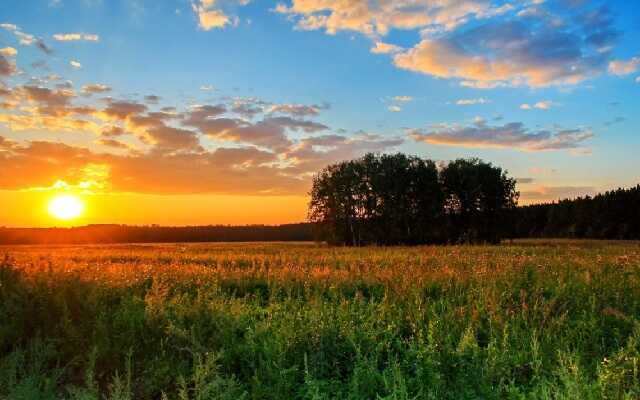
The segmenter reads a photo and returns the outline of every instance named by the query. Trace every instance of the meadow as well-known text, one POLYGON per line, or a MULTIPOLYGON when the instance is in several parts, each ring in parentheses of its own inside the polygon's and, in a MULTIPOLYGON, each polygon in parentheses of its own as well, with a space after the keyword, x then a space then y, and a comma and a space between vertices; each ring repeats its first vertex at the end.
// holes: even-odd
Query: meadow
POLYGON ((304 243, 166 244, 159 245, 29 246, 0 247, 0 398, 5 399, 470 399, 640 399, 640 246, 637 242, 547 241, 529 240, 493 246, 444 246, 343 248, 304 243))

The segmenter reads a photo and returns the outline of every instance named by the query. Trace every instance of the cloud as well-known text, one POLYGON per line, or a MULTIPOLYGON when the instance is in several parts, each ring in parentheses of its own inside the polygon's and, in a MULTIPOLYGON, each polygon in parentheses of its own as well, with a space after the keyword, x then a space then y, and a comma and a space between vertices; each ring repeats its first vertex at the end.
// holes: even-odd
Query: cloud
POLYGON ((69 63, 72 67, 78 69, 82 68, 82 64, 79 62, 75 60, 71 60, 69 63))
POLYGON ((324 30, 329 34, 335 34, 340 31, 355 31, 372 37, 384 36, 392 29, 426 29, 432 31, 446 31, 451 30, 464 23, 472 17, 483 18, 496 12, 498 8, 491 6, 486 0, 440 0, 436 2, 430 1, 379 1, 361 0, 339 1, 313 0, 293 0, 289 6, 281 3, 275 8, 276 12, 288 15, 296 21, 296 28, 304 30, 324 30))
MULTIPOLYGON (((234 16, 230 16, 222 10, 218 0, 194 0, 192 3, 192 8, 198 19, 198 24, 200 28, 206 31, 213 29, 223 28, 227 25, 238 25, 239 21, 238 17, 234 16)), ((232 2, 242 6, 248 4, 251 0, 237 0, 232 2)))
POLYGON ((272 150, 281 151, 285 149, 293 143, 286 134, 284 126, 270 119, 266 119, 253 124, 245 124, 221 131, 215 137, 229 141, 249 144, 272 150))
POLYGON ((5 47, 0 49, 0 55, 11 57, 15 56, 18 52, 15 48, 11 47, 5 47))
POLYGON ((148 104, 158 104, 161 98, 159 96, 155 95, 145 95, 144 97, 144 101, 148 104))
POLYGON ((516 86, 525 85, 535 87, 575 84, 605 72, 610 56, 610 48, 617 35, 611 26, 612 22, 608 9, 603 7, 587 15, 576 15, 571 20, 574 24, 555 24, 546 17, 532 16, 526 19, 493 21, 453 32, 437 37, 425 37, 412 48, 394 56, 394 64, 400 68, 444 79, 460 79, 464 86, 479 88, 492 88, 500 86, 516 86))
POLYGON ((393 112, 401 112, 402 110, 403 109, 399 106, 395 105, 392 105, 388 107, 388 111, 393 112))
POLYGON ((91 187, 112 192, 126 192, 168 194, 191 193, 247 194, 302 194, 308 190, 309 180, 283 174, 280 168, 267 165, 277 160, 276 155, 253 148, 219 148, 210 152, 190 153, 151 153, 118 155, 93 152, 85 148, 70 146, 65 144, 41 141, 33 141, 20 145, 0 141, 0 168, 7 173, 0 174, 0 189, 22 189, 26 187, 49 187, 58 182, 63 181, 71 185, 86 184, 99 179, 104 181, 91 187))
POLYGON ((268 113, 279 113, 286 114, 298 117, 317 116, 321 111, 329 108, 329 104, 325 103, 318 105, 290 104, 275 104, 270 107, 268 113))
POLYGON ((520 105, 520 109, 525 110, 539 109, 542 110, 548 110, 558 104, 554 102, 549 100, 544 100, 546 101, 541 101, 536 103, 532 105, 525 103, 520 105))
POLYGON ((387 138, 377 135, 360 132, 356 135, 352 137, 341 135, 331 134, 302 139, 291 147, 283 156, 292 164, 285 170, 289 173, 309 176, 330 163, 352 159, 368 152, 379 152, 391 150, 399 146, 404 142, 402 138, 387 138))
POLYGON ((217 134, 220 129, 228 129, 236 126, 242 122, 242 121, 226 118, 223 119, 229 122, 221 123, 216 122, 224 118, 217 118, 227 112, 227 108, 224 105, 221 104, 217 105, 198 105, 193 107, 182 116, 182 124, 186 126, 195 127, 199 128, 204 134, 209 134, 213 135, 217 134))
POLYGON ((7 76, 14 74, 16 72, 16 68, 14 64, 7 59, 4 54, 0 54, 0 77, 7 76))
POLYGON ((397 67, 444 79, 458 79, 462 86, 485 89, 506 86, 528 86, 573 85, 606 72, 613 45, 621 35, 614 27, 612 15, 608 7, 573 7, 569 3, 557 5, 541 1, 527 1, 508 3, 494 2, 487 0, 422 0, 402 1, 360 0, 338 1, 314 0, 293 0, 286 3, 279 3, 273 11, 285 15, 296 24, 296 30, 322 30, 332 35, 342 31, 359 32, 373 41, 372 54, 393 54, 393 62, 397 67), (393 29, 415 31, 420 34, 420 41, 408 49, 382 39, 393 29))
POLYGON ((170 151, 181 150, 199 150, 201 149, 199 140, 197 135, 194 131, 170 127, 165 125, 161 125, 147 130, 146 137, 149 142, 155 146, 155 150, 166 150, 170 151))
POLYGON ((323 124, 317 122, 282 116, 277 117, 269 117, 264 119, 263 121, 268 123, 278 125, 291 130, 296 131, 300 130, 309 133, 314 133, 325 130, 329 129, 329 127, 323 124))
POLYGON ((202 85, 201 87, 200 85, 200 90, 205 91, 211 91, 215 90, 214 86, 210 85, 202 85))
POLYGON ((520 197, 521 203, 527 204, 533 202, 539 202, 543 201, 547 202, 570 198, 575 198, 580 196, 593 195, 598 192, 597 188, 590 186, 546 186, 542 185, 524 191, 520 191, 520 197))
POLYGON ((294 131, 299 131, 307 133, 313 133, 327 129, 327 126, 312 121, 300 120, 288 117, 269 117, 257 122, 253 124, 245 121, 241 121, 224 118, 211 119, 200 125, 203 134, 219 139, 235 142, 250 144, 260 147, 280 151, 284 150, 293 143, 286 134, 287 130, 294 131))
POLYGON ((210 30, 214 28, 221 28, 229 23, 229 17, 220 10, 207 10, 202 7, 198 6, 194 6, 194 11, 197 13, 199 21, 199 25, 202 29, 206 31, 210 30))
POLYGON ((413 130, 409 132, 409 136, 416 141, 432 144, 450 146, 473 148, 507 148, 525 151, 568 150, 583 149, 583 143, 594 136, 592 132, 580 129, 566 130, 560 130, 553 133, 545 130, 535 131, 530 131, 520 122, 509 123, 501 126, 490 126, 482 121, 471 126, 452 125, 442 124, 430 130, 413 130))
POLYGON ((634 57, 625 61, 619 60, 615 60, 610 62, 608 68, 610 73, 616 75, 620 76, 627 75, 634 73, 640 68, 640 57, 634 57))
POLYGON ((403 48, 399 46, 379 41, 375 41, 374 45, 375 46, 370 49, 371 53, 378 54, 392 54, 400 52, 404 49, 403 48))
POLYGON ((143 104, 131 101, 109 100, 106 108, 102 110, 102 114, 108 119, 125 120, 127 119, 143 113, 147 111, 148 107, 143 104))
POLYGON ((532 178, 528 178, 528 177, 526 178, 516 178, 517 183, 520 184, 529 184, 534 182, 534 179, 532 178))
POLYGON ((474 99, 461 99, 456 101, 456 105, 464 106, 469 105, 485 104, 490 103, 490 100, 489 100, 485 98, 476 98, 474 99))
POLYGON ((0 26, 0 28, 2 28, 6 30, 11 31, 13 32, 18 30, 18 28, 15 24, 5 23, 1 23, 0 26))
POLYGON ((404 140, 362 133, 351 136, 332 134, 328 126, 311 119, 330 106, 325 103, 307 105, 292 103, 273 104, 256 99, 224 99, 224 103, 192 106, 183 111, 172 107, 156 107, 153 101, 124 100, 107 97, 87 105, 86 94, 106 92, 109 87, 98 83, 83 85, 76 96, 72 82, 62 82, 56 77, 57 84, 44 80, 12 87, 0 86, 0 98, 11 105, 0 116, 0 125, 12 132, 29 130, 44 134, 67 132, 77 135, 93 134, 91 149, 58 142, 39 140, 17 142, 0 137, 0 171, 0 189, 26 189, 36 187, 52 187, 58 180, 70 185, 87 185, 87 180, 93 180, 88 171, 99 171, 103 176, 98 183, 92 181, 90 190, 126 191, 143 193, 218 193, 263 195, 280 194, 302 195, 308 191, 313 173, 330 162, 363 154, 367 151, 385 151, 401 144, 404 140), (236 109, 240 103, 262 109, 262 117, 256 122, 235 116, 246 110, 236 109))
MULTIPOLYGON (((50 187, 61 180, 70 185, 82 185, 96 191, 166 194, 199 193, 266 195, 294 194, 301 195, 307 192, 311 183, 311 175, 329 163, 358 156, 368 151, 384 151, 402 144, 402 139, 385 139, 375 135, 361 134, 350 138, 337 135, 303 139, 281 155, 287 159, 285 164, 281 163, 277 154, 252 147, 219 147, 212 151, 151 152, 145 153, 137 152, 122 154, 98 153, 85 148, 44 141, 29 141, 19 144, 0 137, 0 169, 7 173, 0 175, 0 189, 22 189, 32 187, 50 187)), ((102 145, 119 150, 127 150, 124 143, 113 141, 101 141, 102 145)))
POLYGON ((89 95, 99 93, 105 93, 111 91, 111 87, 108 86, 103 84, 90 84, 82 86, 81 90, 83 94, 89 95))
POLYGON ((0 27, 12 33, 18 40, 21 45, 25 45, 27 46, 37 44, 39 41, 44 47, 40 49, 47 52, 48 48, 38 39, 33 35, 23 32, 17 25, 9 23, 1 23, 0 27))
POLYGON ((51 36, 57 41, 61 41, 65 42, 74 41, 84 41, 97 42, 100 40, 99 35, 94 34, 72 33, 58 33, 51 36))
POLYGON ((101 145, 118 149, 130 149, 129 145, 120 141, 114 139, 104 138, 100 138, 95 142, 101 145))
POLYGON ((392 98, 394 101, 401 102, 411 102, 413 99, 413 97, 409 96, 395 96, 392 98))
POLYGON ((54 90, 49 88, 37 86, 24 85, 18 89, 18 95, 28 101, 37 105, 37 110, 39 114, 43 114, 55 116, 65 116, 75 111, 71 106, 71 102, 74 97, 74 93, 71 90, 61 89, 54 90))
POLYGON ((26 33, 21 30, 17 25, 8 23, 1 23, 0 27, 10 32, 15 36, 19 43, 19 44, 27 46, 34 45, 42 52, 47 55, 51 55, 53 51, 44 41, 31 34, 26 33))
POLYGON ((122 127, 118 126, 107 126, 102 130, 101 135, 102 136, 108 138, 116 137, 126 135, 127 133, 122 127))
POLYGON ((265 104, 251 100, 244 100, 239 99, 234 102, 231 109, 233 112, 242 116, 245 118, 252 119, 257 115, 263 113, 265 104))

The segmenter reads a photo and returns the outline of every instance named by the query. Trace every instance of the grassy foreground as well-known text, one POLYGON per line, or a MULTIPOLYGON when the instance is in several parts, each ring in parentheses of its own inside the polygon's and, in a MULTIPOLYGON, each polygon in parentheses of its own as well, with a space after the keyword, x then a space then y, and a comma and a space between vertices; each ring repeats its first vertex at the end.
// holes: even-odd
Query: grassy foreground
POLYGON ((640 398, 640 246, 636 243, 570 242, 528 242, 492 247, 329 248, 307 244, 244 244, 144 245, 0 248, 0 345, 0 399, 454 399, 607 399, 640 398))

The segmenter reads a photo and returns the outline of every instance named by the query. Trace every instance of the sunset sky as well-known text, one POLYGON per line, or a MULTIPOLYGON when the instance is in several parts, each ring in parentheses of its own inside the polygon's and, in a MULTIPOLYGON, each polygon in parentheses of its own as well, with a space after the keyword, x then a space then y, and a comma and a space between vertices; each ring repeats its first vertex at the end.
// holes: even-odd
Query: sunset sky
POLYGON ((5 0, 0 3, 0 226, 43 226, 96 223, 159 224, 168 225, 278 223, 304 221, 311 176, 327 164, 373 152, 404 152, 445 162, 460 157, 479 157, 503 167, 518 180, 522 204, 577 196, 640 183, 640 1, 540 0, 339 0, 290 0, 279 2, 252 0, 5 0), (80 197, 87 208, 81 217, 70 222, 59 222, 46 211, 49 200, 66 192, 80 197))

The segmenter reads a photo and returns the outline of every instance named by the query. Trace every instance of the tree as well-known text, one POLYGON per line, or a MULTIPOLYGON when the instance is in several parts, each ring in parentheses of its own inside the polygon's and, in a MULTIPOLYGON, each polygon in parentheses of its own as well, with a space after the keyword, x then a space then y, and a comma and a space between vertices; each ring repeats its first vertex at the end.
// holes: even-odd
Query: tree
POLYGON ((481 242, 498 243, 503 233, 508 231, 508 226, 505 222, 517 205, 519 194, 516 190, 516 180, 508 177, 502 169, 477 159, 458 159, 445 166, 441 172, 441 179, 445 196, 445 211, 448 216, 450 234, 450 238, 457 242, 470 243, 481 242))
POLYGON ((498 242, 503 230, 498 223, 516 204, 515 180, 508 178, 501 169, 479 160, 457 160, 447 166, 439 173, 436 164, 432 161, 399 153, 391 155, 368 154, 359 159, 333 164, 320 171, 314 178, 310 194, 309 219, 315 224, 319 238, 333 244, 355 245, 376 244, 385 245, 454 242, 498 242))

